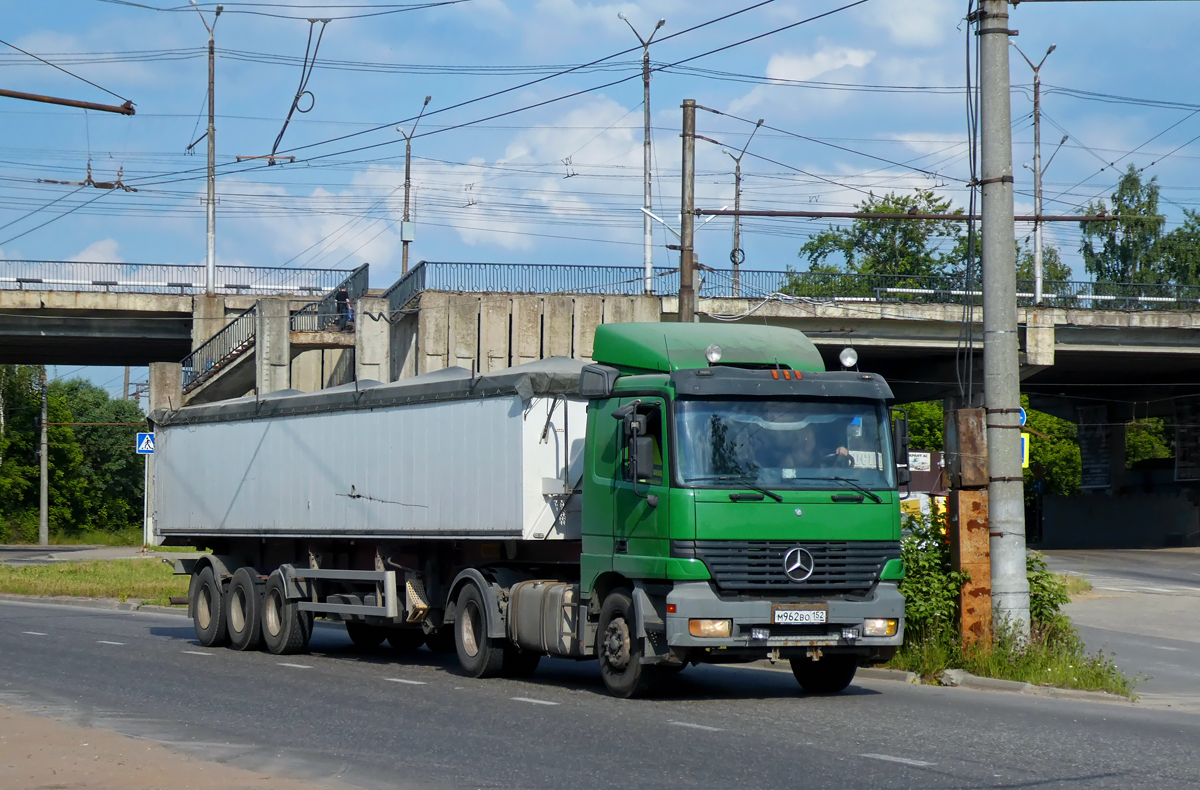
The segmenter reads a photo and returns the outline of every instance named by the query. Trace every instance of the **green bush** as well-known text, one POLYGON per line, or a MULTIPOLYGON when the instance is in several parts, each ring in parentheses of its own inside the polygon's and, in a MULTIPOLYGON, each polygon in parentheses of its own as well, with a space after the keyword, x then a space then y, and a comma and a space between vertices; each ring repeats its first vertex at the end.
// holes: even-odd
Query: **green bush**
POLYGON ((946 668, 961 668, 976 675, 1062 687, 1107 691, 1127 696, 1132 695, 1133 681, 1101 653, 1090 654, 1061 608, 1069 601, 1065 583, 1047 567, 1043 554, 1027 552, 1031 623, 1028 638, 1009 623, 996 624, 991 642, 963 644, 959 627, 959 591, 970 575, 950 569, 950 544, 942 517, 908 518, 901 549, 907 573, 899 588, 905 597, 906 638, 890 666, 919 674, 924 680, 935 681, 946 668))

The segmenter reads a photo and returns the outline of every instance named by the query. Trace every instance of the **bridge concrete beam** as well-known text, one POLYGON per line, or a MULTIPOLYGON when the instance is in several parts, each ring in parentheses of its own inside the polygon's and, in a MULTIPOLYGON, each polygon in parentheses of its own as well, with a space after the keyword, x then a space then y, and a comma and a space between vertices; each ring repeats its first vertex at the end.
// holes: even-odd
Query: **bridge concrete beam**
POLYGON ((359 299, 355 306, 355 330, 353 334, 354 350, 355 379, 359 381, 368 380, 388 382, 391 376, 391 325, 387 320, 390 308, 386 299, 364 297, 359 299))

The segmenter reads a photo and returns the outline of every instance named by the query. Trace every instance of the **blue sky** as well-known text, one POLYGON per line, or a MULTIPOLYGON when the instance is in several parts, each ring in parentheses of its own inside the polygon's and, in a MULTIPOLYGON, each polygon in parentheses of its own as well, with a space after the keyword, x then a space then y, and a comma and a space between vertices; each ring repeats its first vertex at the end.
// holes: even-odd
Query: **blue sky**
MULTIPOLYGON (((221 263, 348 268, 370 261, 373 286, 387 286, 399 276, 404 144, 393 123, 415 116, 427 94, 433 97, 413 144, 416 235, 412 259, 640 265, 641 261, 641 85, 637 52, 459 108, 444 108, 628 49, 637 40, 617 15, 621 11, 644 33, 663 17, 662 38, 751 5, 703 0, 617 3, 564 0, 477 0, 355 19, 356 15, 396 9, 396 3, 349 0, 318 8, 309 0, 228 4, 217 25, 218 257, 221 263), (236 164, 235 156, 268 153, 297 90, 311 17, 329 17, 310 82, 312 111, 295 114, 279 148, 300 158, 295 165, 236 164), (625 82, 485 122, 478 120, 625 78, 625 82)), ((678 218, 680 100, 685 99, 827 143, 761 130, 743 161, 745 207, 849 209, 866 194, 929 187, 961 204, 966 167, 964 85, 965 0, 871 0, 855 8, 656 73, 652 86, 656 210, 673 225, 678 218), (945 176, 927 176, 862 154, 918 166, 945 176)), ((7 7, 0 39, 59 64, 138 105, 134 118, 0 99, 0 226, 0 258, 199 263, 204 259, 203 142, 189 157, 184 148, 204 131, 207 35, 197 13, 178 0, 144 0, 162 11, 102 0, 47 0, 7 7), (97 180, 123 179, 141 191, 104 193, 85 189, 40 212, 19 218, 73 190, 36 179, 82 180, 89 157, 97 180), (69 209, 77 209, 39 230, 8 240, 69 209)), ((1024 2, 1011 10, 1016 43, 1036 62, 1051 43, 1058 46, 1043 68, 1043 156, 1069 134, 1046 176, 1046 212, 1067 212, 1113 189, 1119 171, 1131 162, 1159 178, 1170 228, 1195 201, 1200 129, 1195 43, 1200 37, 1200 11, 1184 2, 1024 2), (1113 96, 1177 104, 1165 107, 1117 100, 1113 96)), ((655 64, 677 62, 839 7, 845 2, 780 0, 653 45, 655 64)), ((747 269, 802 267, 796 250, 824 221, 754 221, 742 225, 747 269)), ((120 100, 5 47, 0 47, 0 85, 13 89, 115 104, 120 100)), ((1031 70, 1012 52, 1013 110, 1018 213, 1031 211, 1031 107, 1031 70)), ((698 203, 715 208, 732 203, 732 162, 717 145, 699 144, 698 203)), ((697 252, 708 265, 727 266, 732 222, 718 218, 700 232, 697 252)), ((752 124, 701 113, 698 131, 739 150, 752 124)), ((1064 224, 1046 232, 1078 274, 1078 227, 1064 224)), ((667 230, 655 228, 655 263, 670 265, 667 230)), ((88 371, 95 380, 120 388, 119 371, 88 371)))

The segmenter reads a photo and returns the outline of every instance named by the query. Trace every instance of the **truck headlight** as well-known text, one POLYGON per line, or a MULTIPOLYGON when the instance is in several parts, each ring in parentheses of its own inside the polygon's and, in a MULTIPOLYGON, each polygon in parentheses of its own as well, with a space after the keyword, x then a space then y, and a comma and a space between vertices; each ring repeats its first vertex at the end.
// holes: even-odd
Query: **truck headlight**
POLYGON ((732 621, 728 619, 689 619, 689 632, 693 637, 716 638, 727 638, 731 636, 732 621))
POLYGON ((897 633, 898 625, 898 619, 890 619, 877 618, 864 620, 864 635, 868 637, 888 637, 893 636, 897 633))

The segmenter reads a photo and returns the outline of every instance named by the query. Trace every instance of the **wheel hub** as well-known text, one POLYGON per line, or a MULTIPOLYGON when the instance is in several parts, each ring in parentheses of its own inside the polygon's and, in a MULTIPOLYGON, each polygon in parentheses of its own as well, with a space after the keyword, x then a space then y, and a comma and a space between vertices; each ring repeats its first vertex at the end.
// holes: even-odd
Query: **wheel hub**
POLYGON ((608 625, 604 640, 604 658, 609 665, 616 669, 623 669, 628 665, 630 658, 630 635, 627 623, 624 619, 615 619, 608 625))

